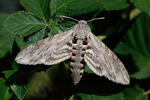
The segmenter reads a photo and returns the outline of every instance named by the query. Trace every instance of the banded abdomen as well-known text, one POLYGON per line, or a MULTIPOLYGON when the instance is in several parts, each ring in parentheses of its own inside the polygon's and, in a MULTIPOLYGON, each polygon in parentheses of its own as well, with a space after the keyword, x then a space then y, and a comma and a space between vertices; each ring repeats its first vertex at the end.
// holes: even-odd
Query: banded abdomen
POLYGON ((70 68, 71 74, 73 81, 73 82, 76 86, 77 82, 78 84, 84 72, 85 63, 84 62, 84 54, 87 52, 85 52, 87 45, 88 41, 86 39, 84 40, 73 38, 72 41, 72 54, 70 62, 70 68))

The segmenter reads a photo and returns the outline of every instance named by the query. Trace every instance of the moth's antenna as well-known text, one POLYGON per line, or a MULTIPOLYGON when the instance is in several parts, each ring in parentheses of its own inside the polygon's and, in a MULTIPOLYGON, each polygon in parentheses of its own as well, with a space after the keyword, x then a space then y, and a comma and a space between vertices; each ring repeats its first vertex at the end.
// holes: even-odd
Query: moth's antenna
POLYGON ((78 22, 80 21, 71 17, 65 16, 61 16, 59 17, 64 18, 72 20, 76 22, 78 22))
POLYGON ((94 18, 90 20, 86 21, 89 22, 96 20, 104 19, 104 17, 99 17, 101 18, 94 18))

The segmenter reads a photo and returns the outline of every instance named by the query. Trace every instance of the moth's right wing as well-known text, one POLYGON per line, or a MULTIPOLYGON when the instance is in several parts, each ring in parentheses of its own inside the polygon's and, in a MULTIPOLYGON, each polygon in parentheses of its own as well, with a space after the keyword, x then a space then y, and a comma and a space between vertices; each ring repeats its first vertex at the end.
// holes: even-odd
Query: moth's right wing
POLYGON ((72 35, 72 30, 70 30, 65 32, 52 36, 54 37, 48 37, 37 42, 32 44, 20 52, 15 59, 17 63, 31 65, 41 64, 50 65, 56 64, 61 62, 65 60, 70 58, 71 54, 71 49, 72 49, 71 45, 72 35))
POLYGON ((122 63, 114 53, 101 41, 93 34, 91 33, 89 33, 89 38, 90 36, 88 46, 86 50, 86 54, 84 55, 84 59, 86 63, 92 71, 96 73, 96 74, 100 76, 104 76, 108 78, 108 79, 113 81, 117 83, 125 84, 129 84, 130 80, 128 73, 126 69, 122 63))

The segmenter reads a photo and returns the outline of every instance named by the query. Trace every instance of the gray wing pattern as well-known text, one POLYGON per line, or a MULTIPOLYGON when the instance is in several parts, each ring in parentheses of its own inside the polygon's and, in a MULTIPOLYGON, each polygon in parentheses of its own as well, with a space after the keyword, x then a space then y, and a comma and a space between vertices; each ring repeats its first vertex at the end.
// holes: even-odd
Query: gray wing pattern
POLYGON ((90 36, 88 45, 85 56, 84 57, 85 62, 86 62, 90 69, 98 75, 100 76, 104 76, 108 78, 108 79, 113 81, 117 83, 125 84, 129 84, 130 81, 128 73, 124 66, 115 54, 101 41, 94 35, 91 33, 89 33, 89 37, 90 36))
POLYGON ((48 37, 37 42, 32 44, 20 52, 15 59, 17 63, 24 64, 32 65, 41 64, 50 65, 59 63, 65 60, 70 58, 71 54, 71 50, 72 48, 70 44, 69 43, 71 42, 72 36, 72 30, 69 30, 69 31, 58 34, 52 37, 48 37))

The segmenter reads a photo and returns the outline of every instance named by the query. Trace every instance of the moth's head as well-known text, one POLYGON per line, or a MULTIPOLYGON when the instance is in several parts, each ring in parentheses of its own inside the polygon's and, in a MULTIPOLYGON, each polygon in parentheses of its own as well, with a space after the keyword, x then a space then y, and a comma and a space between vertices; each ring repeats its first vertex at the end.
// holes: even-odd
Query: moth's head
POLYGON ((81 30, 90 31, 90 28, 85 20, 81 20, 77 22, 79 23, 75 25, 76 30, 79 30, 77 31, 81 30))
POLYGON ((77 23, 82 24, 86 24, 88 23, 84 20, 81 20, 77 23))
POLYGON ((79 24, 77 24, 72 28, 73 32, 73 35, 77 37, 76 38, 83 40, 86 38, 87 38, 88 34, 92 31, 91 30, 86 21, 82 20, 81 20, 77 23, 79 24))
POLYGON ((76 19, 69 17, 65 16, 61 16, 61 18, 66 18, 72 20, 76 22, 78 22, 72 29, 74 37, 75 36, 79 39, 85 39, 87 36, 88 38, 88 36, 91 31, 91 30, 87 23, 95 20, 104 19, 104 17, 99 18, 95 18, 87 21, 83 20, 80 20, 80 21, 76 19))

